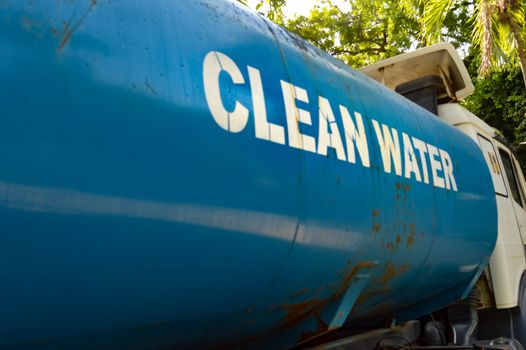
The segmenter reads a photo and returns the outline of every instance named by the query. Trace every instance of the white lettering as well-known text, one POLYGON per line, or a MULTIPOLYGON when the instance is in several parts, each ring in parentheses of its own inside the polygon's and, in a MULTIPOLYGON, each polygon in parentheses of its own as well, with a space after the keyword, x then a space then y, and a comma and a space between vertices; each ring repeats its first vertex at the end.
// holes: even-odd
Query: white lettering
MULTIPOLYGON (((273 100, 270 105, 266 104, 261 72, 256 68, 247 65, 249 85, 254 115, 255 138, 283 145, 287 144, 291 147, 327 156, 331 147, 338 160, 356 164, 356 153, 358 153, 363 167, 371 168, 368 140, 363 118, 359 112, 350 110, 343 105, 339 105, 342 124, 338 125, 330 100, 322 96, 318 96, 318 133, 317 137, 302 133, 303 129, 310 126, 311 134, 315 132, 312 127, 312 118, 309 109, 309 96, 306 90, 291 83, 280 80, 285 110, 286 125, 281 125, 270 122, 268 118, 267 107, 277 105, 273 100)), ((401 131, 401 140, 397 129, 373 119, 365 118, 371 121, 377 140, 384 172, 430 184, 432 177, 432 185, 449 190, 458 191, 452 160, 448 152, 401 131), (427 157, 431 168, 429 172, 427 157)), ((203 64, 203 75, 204 91, 209 110, 215 121, 221 128, 232 133, 240 133, 245 129, 251 113, 237 96, 245 96, 247 86, 240 88, 235 86, 245 84, 244 76, 235 62, 222 52, 212 51, 206 55, 203 64), (222 89, 227 89, 229 93, 222 93, 222 89)), ((271 115, 272 120, 283 115, 271 115)))
POLYGON ((411 173, 414 173, 417 181, 420 182, 422 181, 420 172, 413 147, 411 141, 409 137, 406 133, 402 133, 402 137, 404 146, 404 163, 405 167, 404 176, 409 179, 411 178, 411 173))
POLYGON ((318 146, 317 153, 326 157, 328 147, 332 148, 336 151, 337 159, 345 161, 346 157, 341 137, 332 109, 329 102, 326 98, 319 96, 319 123, 318 146))
POLYGON ((316 153, 316 143, 314 137, 302 134, 299 129, 299 124, 302 123, 307 125, 311 125, 311 116, 309 112, 296 106, 296 100, 306 103, 309 102, 307 91, 282 80, 281 85, 285 104, 287 124, 289 144, 292 147, 316 153))
POLYGON ((435 146, 428 144, 427 145, 430 161, 431 169, 432 171, 433 183, 435 187, 445 188, 445 184, 444 179, 443 179, 438 175, 438 171, 441 171, 442 169, 441 163, 434 158, 439 155, 438 149, 435 146))
POLYGON ((285 144, 285 135, 283 127, 269 122, 267 120, 267 115, 265 103, 263 87, 260 72, 258 69, 248 66, 249 78, 251 88, 254 112, 255 124, 255 134, 257 138, 274 142, 280 144, 285 144))
POLYGON ((353 121, 347 108, 341 105, 340 106, 340 112, 342 117, 345 133, 348 161, 351 163, 356 163, 355 146, 358 150, 363 167, 370 167, 370 162, 366 134, 361 114, 357 112, 354 112, 358 131, 353 121))
POLYGON ((412 138, 414 147, 415 148, 419 151, 419 154, 422 166, 422 170, 424 181, 425 184, 429 184, 429 176, 427 167, 427 163, 426 156, 427 150, 425 142, 422 141, 415 137, 412 138))
POLYGON ((245 82, 241 72, 235 62, 227 56, 219 52, 211 51, 205 58, 203 66, 204 87, 206 99, 211 113, 217 124, 225 130, 235 133, 239 133, 245 128, 248 121, 249 114, 249 110, 238 101, 236 101, 234 110, 230 112, 226 109, 222 101, 219 82, 221 73, 224 72, 228 73, 234 84, 244 84, 245 82))
POLYGON ((388 126, 382 123, 382 130, 381 130, 378 122, 373 119, 372 121, 380 147, 380 149, 385 173, 391 173, 391 159, 394 164, 395 170, 396 175, 401 176, 402 172, 402 168, 399 142, 398 133, 396 129, 392 127, 392 137, 388 126))
POLYGON ((443 170, 444 172, 445 184, 447 189, 453 189, 456 193, 457 189, 456 181, 453 174, 453 165, 451 161, 451 159, 448 153, 449 152, 447 152, 443 150, 439 150, 442 161, 443 170))

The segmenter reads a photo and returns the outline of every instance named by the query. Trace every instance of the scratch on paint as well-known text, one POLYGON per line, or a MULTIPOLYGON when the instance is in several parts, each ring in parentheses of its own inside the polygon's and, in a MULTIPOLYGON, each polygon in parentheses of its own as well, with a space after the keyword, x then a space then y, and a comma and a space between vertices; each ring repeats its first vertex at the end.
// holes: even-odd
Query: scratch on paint
POLYGON ((157 95, 157 93, 155 89, 151 86, 147 78, 145 78, 144 82, 144 86, 146 87, 148 91, 154 95, 157 95))
POLYGON ((97 0, 90 0, 90 6, 84 15, 73 25, 71 25, 71 20, 65 23, 63 32, 58 48, 58 52, 62 51, 71 39, 73 34, 81 25, 97 4, 97 0))

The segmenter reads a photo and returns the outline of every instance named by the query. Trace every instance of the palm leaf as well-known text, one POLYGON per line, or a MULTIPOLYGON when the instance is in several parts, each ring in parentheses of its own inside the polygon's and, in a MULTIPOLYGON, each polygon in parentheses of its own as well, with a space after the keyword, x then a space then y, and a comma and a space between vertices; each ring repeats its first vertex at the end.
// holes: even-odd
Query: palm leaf
POLYGON ((419 1, 423 1, 424 7, 424 12, 422 21, 424 29, 424 37, 428 43, 436 43, 441 41, 442 37, 441 29, 442 29, 444 21, 448 13, 451 11, 458 0, 416 0, 419 1))

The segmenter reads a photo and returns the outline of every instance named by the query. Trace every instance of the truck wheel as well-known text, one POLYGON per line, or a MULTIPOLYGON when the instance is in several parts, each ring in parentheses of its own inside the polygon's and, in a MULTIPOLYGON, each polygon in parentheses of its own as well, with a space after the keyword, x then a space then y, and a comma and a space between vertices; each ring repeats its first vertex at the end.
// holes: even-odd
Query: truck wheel
POLYGON ((513 321, 514 334, 514 338, 518 340, 523 346, 526 346, 526 276, 523 276, 520 286, 519 299, 518 307, 511 310, 513 321))

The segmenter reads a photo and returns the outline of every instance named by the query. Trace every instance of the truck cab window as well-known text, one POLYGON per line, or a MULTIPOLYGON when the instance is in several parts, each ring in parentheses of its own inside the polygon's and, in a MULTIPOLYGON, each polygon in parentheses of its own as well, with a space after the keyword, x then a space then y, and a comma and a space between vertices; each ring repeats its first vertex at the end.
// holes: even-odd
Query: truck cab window
POLYGON ((507 152, 502 149, 499 149, 499 153, 501 157, 505 173, 508 180, 510 191, 514 200, 522 207, 524 207, 521 197, 519 186, 512 162, 510 156, 507 152))

